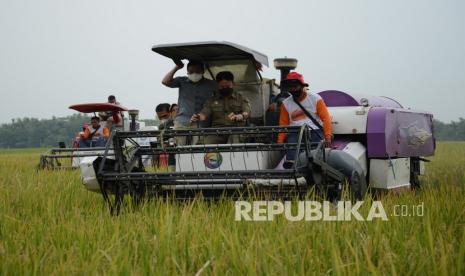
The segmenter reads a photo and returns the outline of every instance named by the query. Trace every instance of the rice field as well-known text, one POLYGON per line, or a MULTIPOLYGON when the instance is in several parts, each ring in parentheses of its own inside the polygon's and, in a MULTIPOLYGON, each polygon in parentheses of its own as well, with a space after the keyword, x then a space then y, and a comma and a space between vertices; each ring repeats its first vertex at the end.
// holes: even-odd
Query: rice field
MULTIPOLYGON (((421 178, 424 187, 421 191, 385 195, 379 198, 387 214, 388 220, 358 221, 288 221, 282 215, 271 221, 235 221, 235 204, 229 200, 211 203, 200 200, 184 203, 162 200, 151 201, 136 209, 127 206, 119 216, 110 216, 101 195, 86 191, 80 181, 78 171, 35 171, 39 156, 45 149, 0 151, 0 275, 20 275, 117 274, 126 275, 169 274, 240 275, 244 274, 353 275, 379 274, 386 275, 465 275, 465 142, 439 142, 436 155, 427 166, 427 174, 421 178), (395 216, 396 206, 405 206, 411 211, 417 206, 423 206, 423 214, 413 212, 406 216, 395 216)), ((367 213, 372 199, 368 195, 360 213, 367 213)))

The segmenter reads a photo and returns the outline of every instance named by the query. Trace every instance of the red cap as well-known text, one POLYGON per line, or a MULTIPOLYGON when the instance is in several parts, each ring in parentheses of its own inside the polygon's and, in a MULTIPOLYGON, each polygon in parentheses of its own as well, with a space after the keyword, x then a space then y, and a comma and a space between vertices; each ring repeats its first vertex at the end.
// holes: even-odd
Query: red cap
POLYGON ((297 72, 289 72, 284 81, 293 80, 297 80, 304 86, 310 86, 304 80, 303 75, 297 72))

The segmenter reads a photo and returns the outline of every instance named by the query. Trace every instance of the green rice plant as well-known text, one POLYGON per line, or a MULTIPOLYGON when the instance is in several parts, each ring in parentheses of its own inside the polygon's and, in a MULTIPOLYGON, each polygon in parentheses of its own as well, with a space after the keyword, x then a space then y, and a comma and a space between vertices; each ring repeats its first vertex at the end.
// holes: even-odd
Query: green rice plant
MULTIPOLYGON (((35 171, 39 156, 44 150, 5 150, 0 152, 0 275, 94 274, 123 275, 156 274, 204 274, 208 275, 275 274, 306 274, 361 275, 371 274, 408 275, 461 275, 465 274, 465 143, 459 142, 438 143, 437 153, 427 165, 427 174, 421 178, 424 186, 420 191, 408 191, 400 194, 388 193, 379 197, 388 216, 388 221, 377 219, 370 221, 288 221, 282 216, 275 217, 273 221, 235 221, 234 202, 226 198, 214 203, 199 198, 188 202, 178 202, 171 199, 156 199, 146 202, 136 209, 127 203, 119 216, 111 216, 100 195, 86 190, 81 183, 78 171, 35 171), (411 207, 423 206, 423 215, 394 216, 395 207, 400 205, 411 207)), ((359 212, 366 215, 374 199, 368 195, 359 212)), ((316 199, 311 194, 309 200, 316 199)))

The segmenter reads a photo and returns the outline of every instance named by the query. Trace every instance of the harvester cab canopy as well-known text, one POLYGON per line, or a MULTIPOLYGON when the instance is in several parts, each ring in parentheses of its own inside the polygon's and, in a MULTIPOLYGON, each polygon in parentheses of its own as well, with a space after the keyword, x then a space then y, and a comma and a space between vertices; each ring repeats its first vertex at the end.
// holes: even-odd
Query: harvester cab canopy
POLYGON ((152 47, 153 51, 159 54, 174 60, 195 60, 204 61, 212 79, 219 71, 231 71, 235 77, 235 81, 240 83, 247 82, 257 82, 260 77, 257 73, 263 65, 268 66, 268 57, 260 52, 251 49, 234 43, 228 42, 207 41, 205 42, 198 42, 171 44, 166 44, 156 45, 152 47))
POLYGON ((69 109, 71 109, 84 113, 107 112, 118 112, 127 111, 129 110, 125 107, 117 104, 109 103, 86 103, 82 104, 77 104, 69 106, 69 109))
POLYGON ((152 47, 153 51, 169 58, 176 59, 191 59, 207 61, 222 60, 233 60, 248 59, 252 57, 258 62, 268 67, 268 59, 266 55, 257 51, 251 49, 231 42, 223 41, 206 41, 204 42, 189 42, 185 43, 163 44, 156 45, 152 47))
POLYGON ((273 80, 263 80, 260 72, 263 65, 268 66, 268 57, 264 54, 244 46, 229 42, 221 41, 207 41, 205 42, 197 42, 154 45, 151 50, 175 61, 187 59, 188 60, 198 60, 204 62, 205 66, 205 72, 204 77, 210 79, 215 79, 216 74, 222 71, 229 71, 233 73, 236 91, 247 97, 254 108, 251 115, 253 121, 264 121, 265 113, 272 95, 279 93, 278 89, 273 80))

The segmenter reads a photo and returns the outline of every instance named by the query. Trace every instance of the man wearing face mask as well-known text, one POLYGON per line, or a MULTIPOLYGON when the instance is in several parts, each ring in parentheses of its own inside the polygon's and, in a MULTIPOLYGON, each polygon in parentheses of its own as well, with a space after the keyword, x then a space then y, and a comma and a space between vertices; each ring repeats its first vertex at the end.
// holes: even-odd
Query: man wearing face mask
MULTIPOLYGON (((202 110, 199 114, 194 114, 191 119, 192 122, 204 121, 211 118, 213 128, 223 127, 244 126, 251 112, 249 100, 234 90, 234 75, 228 71, 224 71, 216 74, 216 80, 218 84, 218 89, 217 93, 206 101, 202 110)), ((205 142, 207 144, 239 143, 239 137, 226 135, 222 136, 216 135, 206 137, 205 142)))
MULTIPOLYGON (((296 72, 290 72, 285 79, 281 82, 281 86, 289 92, 290 96, 284 100, 281 106, 279 122, 279 126, 298 126, 307 125, 312 129, 310 138, 312 142, 319 142, 324 140, 327 147, 331 146, 331 118, 324 100, 317 93, 309 93, 307 89, 308 85, 304 80, 303 76, 296 72)), ((278 134, 278 143, 284 143, 285 141, 289 143, 296 143, 298 138, 296 133, 291 134, 283 133, 278 134)), ((296 157, 296 150, 291 150, 286 153, 286 160, 284 163, 284 168, 291 168, 296 157)))
POLYGON ((160 122, 160 123, 158 127, 159 130, 170 129, 173 125, 173 120, 170 115, 169 111, 171 106, 167 103, 163 103, 156 106, 156 110, 157 117, 160 122))
MULTIPOLYGON (((203 77, 204 71, 204 64, 199 61, 190 61, 187 65, 187 76, 174 77, 175 73, 185 66, 181 61, 176 62, 176 66, 170 71, 166 75, 162 80, 162 84, 171 88, 179 88, 178 103, 178 110, 174 120, 174 128, 177 129, 196 128, 199 124, 190 122, 192 116, 201 110, 206 100, 213 95, 214 92, 217 88, 217 84, 215 81, 207 79, 203 77)), ((187 142, 186 137, 178 137, 177 140, 178 145, 185 145, 187 142)), ((208 127, 208 123, 206 122, 199 125, 201 127, 208 127)), ((197 143, 195 138, 193 144, 197 143)))

